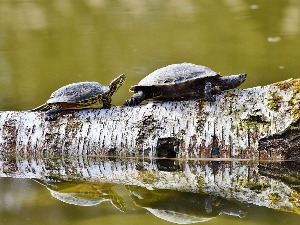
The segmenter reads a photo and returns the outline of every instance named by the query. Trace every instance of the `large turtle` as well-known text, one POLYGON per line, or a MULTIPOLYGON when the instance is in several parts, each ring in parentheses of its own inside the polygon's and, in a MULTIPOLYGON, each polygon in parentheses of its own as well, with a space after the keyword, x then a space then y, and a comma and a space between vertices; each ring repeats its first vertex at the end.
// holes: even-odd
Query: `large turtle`
POLYGON ((119 88, 124 83, 126 78, 125 74, 121 74, 121 75, 114 79, 108 86, 104 86, 97 82, 82 82, 70 84, 62 87, 57 90, 51 94, 50 98, 47 102, 40 106, 31 110, 32 111, 47 111, 45 114, 45 120, 55 120, 59 116, 60 112, 64 110, 68 110, 88 108, 100 108, 102 105, 102 108, 111 108, 111 97, 119 88))
POLYGON ((213 102, 216 100, 215 94, 221 91, 237 87, 246 80, 246 74, 233 75, 224 77, 210 69, 204 66, 187 63, 182 63, 180 64, 173 64, 156 70, 144 78, 136 85, 131 87, 130 91, 136 92, 126 101, 125 105, 132 106, 138 105, 144 100, 157 100, 159 101, 176 100, 201 99, 213 102))

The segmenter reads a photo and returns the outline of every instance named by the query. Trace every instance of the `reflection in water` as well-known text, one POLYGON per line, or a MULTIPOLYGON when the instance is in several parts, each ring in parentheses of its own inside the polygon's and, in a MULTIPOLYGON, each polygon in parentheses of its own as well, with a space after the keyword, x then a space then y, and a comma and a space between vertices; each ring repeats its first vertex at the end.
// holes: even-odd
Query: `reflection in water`
POLYGON ((215 161, 160 159, 134 158, 92 157, 86 156, 54 158, 42 158, 25 155, 18 155, 16 159, 10 158, 3 153, 0 157, 0 177, 31 178, 46 187, 54 198, 66 203, 79 206, 94 206, 105 202, 109 202, 120 211, 128 213, 132 208, 127 206, 133 203, 137 206, 150 212, 157 217, 170 222, 181 224, 187 224, 206 221, 216 218, 223 214, 230 215, 234 217, 247 219, 249 214, 248 210, 250 205, 257 210, 265 210, 269 208, 300 215, 299 204, 300 200, 298 162, 280 162, 275 164, 243 161, 215 161), (125 193, 120 193, 116 185, 122 185, 126 187, 125 193), (132 202, 126 202, 128 194, 132 202))
POLYGON ((259 173, 264 176, 271 177, 274 179, 279 180, 289 186, 290 186, 299 193, 300 191, 300 165, 299 161, 282 161, 284 162, 274 163, 266 163, 268 164, 259 165, 259 173))
MULTIPOLYGON (((69 158, 65 156, 54 158, 33 158, 27 155, 18 155, 16 160, 10 159, 5 153, 1 159, 0 175, 3 176, 29 178, 35 178, 39 180, 52 190, 66 193, 70 193, 70 190, 78 194, 78 187, 71 182, 73 189, 69 186, 60 182, 52 182, 65 180, 68 181, 132 185, 144 187, 150 190, 158 189, 177 190, 182 192, 201 193, 211 194, 222 197, 226 199, 234 199, 238 201, 243 201, 266 207, 299 214, 299 192, 295 185, 299 179, 299 174, 287 168, 285 172, 285 177, 279 179, 275 171, 269 170, 267 174, 262 168, 268 164, 248 161, 212 161, 190 160, 155 159, 139 158, 121 158, 105 157, 73 156, 69 158), (276 201, 274 201, 274 196, 278 196, 276 201)), ((91 185, 87 190, 100 190, 104 189, 98 197, 103 198, 103 193, 110 199, 114 199, 115 195, 111 191, 106 185, 99 186, 91 185)))
POLYGON ((173 190, 149 190, 145 188, 136 186, 127 186, 128 190, 130 190, 130 196, 137 206, 143 207, 156 216, 162 219, 179 224, 188 224, 207 221, 224 213, 233 216, 244 217, 246 214, 237 203, 217 196, 200 193, 195 193, 181 192, 173 190))
POLYGON ((47 187, 53 197, 63 202, 70 204, 81 206, 90 206, 97 205, 101 203, 106 201, 110 201, 116 208, 123 212, 125 208, 125 204, 123 200, 113 189, 113 185, 105 183, 90 183, 84 182, 68 181, 53 179, 50 178, 45 180, 36 179, 32 179, 47 187))
MULTIPOLYGON (((228 200, 219 196, 202 193, 195 193, 176 191, 177 190, 160 189, 150 190, 144 187, 130 185, 126 185, 126 189, 130 191, 130 196, 136 206, 144 208, 160 219, 179 224, 188 224, 207 221, 217 217, 222 214, 240 217, 245 217, 246 213, 242 208, 242 204, 232 200, 228 200)), ((94 182, 67 181, 50 177, 44 180, 38 179, 32 179, 46 187, 50 192, 53 197, 63 202, 74 205, 83 206, 93 206, 109 200, 114 206, 122 212, 125 212, 125 203, 122 197, 113 190, 114 184, 94 182)))

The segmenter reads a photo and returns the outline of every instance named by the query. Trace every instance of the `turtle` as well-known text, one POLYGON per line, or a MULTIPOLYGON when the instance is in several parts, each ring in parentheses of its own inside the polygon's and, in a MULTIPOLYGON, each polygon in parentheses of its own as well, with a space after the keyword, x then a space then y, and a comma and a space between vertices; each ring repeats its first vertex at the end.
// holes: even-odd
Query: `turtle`
POLYGON ((32 111, 46 111, 45 116, 45 121, 51 120, 55 120, 60 115, 61 111, 68 110, 80 109, 89 108, 100 108, 102 104, 102 108, 111 108, 111 96, 122 86, 126 79, 126 74, 122 74, 113 80, 112 80, 109 86, 105 86, 97 82, 81 82, 69 84, 60 88, 52 93, 49 100, 45 103, 31 110, 32 111))
POLYGON ((177 64, 172 64, 154 71, 144 78, 136 85, 131 87, 130 90, 135 93, 124 103, 128 106, 134 106, 139 104, 145 100, 168 101, 181 100, 200 99, 212 102, 216 102, 216 97, 215 95, 221 91, 235 88, 245 81, 247 75, 243 73, 238 75, 222 76, 218 73, 207 67, 190 63, 181 63, 177 64))

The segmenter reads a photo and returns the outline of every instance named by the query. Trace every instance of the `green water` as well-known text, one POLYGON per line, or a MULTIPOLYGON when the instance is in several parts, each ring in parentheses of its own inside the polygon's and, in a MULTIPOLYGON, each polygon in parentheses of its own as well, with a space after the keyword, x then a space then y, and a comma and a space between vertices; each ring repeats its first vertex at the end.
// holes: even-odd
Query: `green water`
POLYGON ((163 162, 155 161, 139 161, 152 166, 142 170, 135 169, 138 161, 134 159, 129 160, 92 158, 73 158, 72 168, 67 165, 59 165, 59 161, 44 159, 29 159, 22 161, 20 158, 16 164, 1 159, 1 164, 6 166, 0 170, 1 177, 0 182, 0 208, 1 224, 74 224, 142 224, 190 224, 194 223, 235 225, 274 224, 299 224, 299 170, 293 170, 289 172, 287 168, 295 164, 288 163, 259 165, 254 162, 219 162, 185 161, 177 162, 177 166, 175 171, 160 170, 157 166, 163 162), (42 178, 44 173, 57 174, 47 178, 42 178), (57 163, 58 167, 48 165, 53 161, 57 163), (270 195, 272 195, 272 201, 266 204, 270 195), (4 178, 5 175, 20 178, 4 178), (271 176, 267 175, 272 171, 277 171, 271 176), (208 190, 210 193, 205 193, 201 190, 208 190), (32 179, 28 177, 40 177, 32 179), (221 196, 232 196, 227 198, 221 196), (11 165, 10 170, 7 165, 11 165), (78 162, 80 166, 76 166, 78 162))
MULTIPOLYGON (((127 81, 113 97, 113 105, 123 104, 130 95, 128 89, 146 75, 156 69, 173 63, 188 62, 207 66, 223 75, 244 73, 248 74, 247 81, 240 87, 244 88, 267 84, 291 78, 298 78, 300 74, 299 66, 300 44, 300 1, 246 0, 225 0, 221 1, 197 0, 180 1, 180 0, 151 1, 141 0, 86 0, 82 1, 60 0, 46 1, 42 0, 30 1, 22 0, 18 1, 0 0, 0 110, 28 110, 46 101, 54 90, 66 84, 82 81, 97 81, 106 84, 121 73, 126 73, 127 81)), ((130 207, 124 214, 107 201, 91 207, 86 207, 71 205, 53 198, 45 187, 31 180, 23 179, 1 178, 0 211, 1 218, 0 224, 127 224, 172 224, 172 223, 157 217, 144 208, 135 205, 129 197, 129 191, 123 186, 119 185, 115 187, 130 207)), ((287 224, 291 225, 299 223, 300 217, 295 214, 281 212, 274 210, 249 204, 242 206, 248 208, 248 215, 245 219, 224 214, 203 224, 287 224)))

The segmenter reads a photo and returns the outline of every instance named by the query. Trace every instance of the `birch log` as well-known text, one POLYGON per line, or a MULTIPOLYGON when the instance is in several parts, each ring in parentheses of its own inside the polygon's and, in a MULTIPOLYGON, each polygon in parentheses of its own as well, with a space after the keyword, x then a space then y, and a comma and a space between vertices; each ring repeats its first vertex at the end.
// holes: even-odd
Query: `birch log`
POLYGON ((1 155, 15 152, 19 155, 34 154, 39 157, 60 155, 76 156, 81 155, 112 156, 199 158, 212 158, 267 159, 284 159, 291 157, 299 158, 299 151, 295 150, 298 145, 298 126, 300 111, 299 107, 300 95, 300 79, 292 79, 261 87, 257 87, 241 90, 233 90, 221 93, 213 103, 198 100, 171 102, 152 102, 134 107, 117 106, 110 109, 93 109, 67 112, 55 121, 44 121, 44 112, 14 111, 0 112, 0 143, 1 155))

